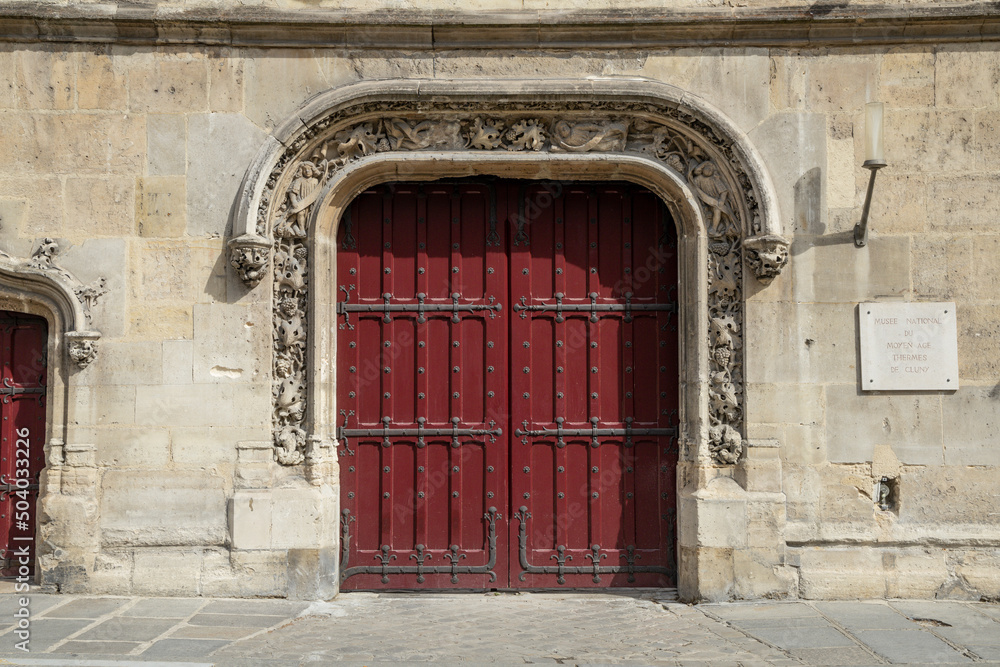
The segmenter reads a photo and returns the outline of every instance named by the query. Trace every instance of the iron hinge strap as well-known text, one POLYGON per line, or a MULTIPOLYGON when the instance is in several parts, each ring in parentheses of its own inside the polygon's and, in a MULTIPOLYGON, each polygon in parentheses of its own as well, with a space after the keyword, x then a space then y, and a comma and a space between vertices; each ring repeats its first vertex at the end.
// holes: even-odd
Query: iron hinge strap
POLYGON ((608 556, 601 552, 599 544, 593 544, 590 549, 591 553, 584 555, 593 562, 588 566, 567 566, 565 562, 573 560, 573 555, 567 553, 566 545, 559 545, 555 548, 556 553, 548 558, 556 561, 556 565, 540 566, 531 564, 528 559, 527 520, 532 517, 526 506, 522 506, 512 515, 519 520, 518 540, 519 561, 522 571, 517 578, 523 582, 528 574, 555 574, 557 583, 563 586, 566 582, 565 575, 590 575, 594 583, 600 583, 602 574, 627 574, 629 582, 634 582, 636 573, 650 573, 661 574, 673 577, 677 574, 672 567, 635 565, 635 561, 642 558, 640 554, 636 554, 634 545, 625 548, 627 552, 618 556, 626 561, 626 565, 601 565, 600 561, 608 556))
POLYGON ((522 429, 514 429, 514 435, 522 439, 524 443, 528 437, 536 438, 541 437, 556 437, 556 446, 565 447, 564 438, 590 438, 592 447, 600 446, 599 438, 625 438, 625 446, 632 445, 632 436, 677 437, 677 428, 632 428, 632 418, 625 419, 625 428, 599 428, 597 418, 593 416, 590 421, 592 428, 563 428, 564 421, 562 417, 556 417, 556 428, 529 429, 527 420, 521 422, 522 429))
POLYGON ((28 484, 27 486, 20 486, 4 482, 0 484, 0 501, 6 500, 9 495, 20 492, 37 492, 39 489, 39 483, 28 484))
POLYGON ((0 386, 0 396, 12 396, 26 394, 44 394, 46 390, 46 387, 18 387, 7 384, 6 378, 4 381, 4 386, 0 386))
POLYGON ((527 297, 522 296, 519 303, 513 304, 513 310, 519 313, 521 318, 525 320, 528 311, 550 311, 555 312, 555 321, 564 322, 563 312, 589 312, 591 321, 595 323, 598 319, 597 312, 623 312, 625 322, 632 322, 632 313, 657 311, 674 313, 678 310, 676 302, 663 304, 655 303, 644 303, 638 304, 632 303, 633 293, 629 292, 625 293, 625 303, 596 303, 599 296, 595 291, 589 294, 590 303, 583 303, 567 304, 563 302, 566 294, 559 292, 552 295, 556 302, 527 305, 527 297))
MULTIPOLYGON (((416 294, 417 303, 391 303, 393 296, 390 292, 382 294, 383 304, 358 304, 350 303, 346 300, 337 303, 337 314, 346 316, 350 313, 384 313, 383 322, 391 322, 390 312, 415 312, 419 323, 426 322, 425 312, 452 312, 452 322, 460 322, 458 312, 471 312, 488 311, 490 318, 494 318, 503 306, 492 296, 487 298, 488 303, 475 303, 463 304, 459 303, 462 295, 456 292, 450 295, 451 303, 426 303, 427 296, 424 292, 416 294)), ((348 300, 351 294, 342 286, 341 290, 348 293, 348 300)))
POLYGON ((348 509, 342 510, 342 543, 347 546, 342 546, 340 569, 342 581, 359 574, 379 574, 383 584, 389 583, 389 575, 399 575, 416 574, 418 583, 423 583, 425 574, 450 574, 452 584, 458 584, 458 574, 487 574, 490 582, 496 581, 495 567, 497 558, 497 543, 496 522, 503 517, 495 507, 489 507, 483 517, 487 524, 487 539, 488 559, 485 564, 476 566, 466 565, 460 567, 459 562, 467 556, 459 552, 458 545, 450 545, 449 552, 442 555, 451 565, 433 566, 424 565, 424 561, 430 559, 431 555, 426 553, 424 545, 416 545, 416 552, 409 555, 409 559, 417 561, 416 566, 391 566, 390 562, 397 559, 397 555, 391 553, 390 545, 382 545, 378 553, 373 557, 380 565, 347 567, 350 553, 350 523, 354 521, 348 509))
POLYGON ((347 428, 343 426, 338 427, 337 439, 344 442, 347 438, 382 438, 383 447, 391 446, 391 438, 408 437, 415 437, 419 448, 425 447, 425 437, 450 437, 452 447, 456 448, 461 445, 459 438, 477 437, 486 436, 493 442, 503 434, 502 428, 498 427, 494 428, 495 422, 491 422, 480 428, 458 428, 459 418, 452 418, 451 427, 437 427, 425 428, 425 418, 418 418, 416 428, 389 428, 391 418, 383 417, 383 428, 347 428))

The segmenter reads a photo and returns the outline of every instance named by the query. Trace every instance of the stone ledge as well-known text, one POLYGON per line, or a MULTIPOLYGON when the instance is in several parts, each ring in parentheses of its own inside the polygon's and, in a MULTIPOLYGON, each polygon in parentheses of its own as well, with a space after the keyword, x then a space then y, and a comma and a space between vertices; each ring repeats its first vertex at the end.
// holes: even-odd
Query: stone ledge
POLYGON ((1000 38, 1000 8, 979 3, 948 6, 930 4, 915 6, 890 3, 845 9, 830 6, 819 9, 777 8, 768 9, 704 8, 667 11, 647 9, 572 10, 446 13, 442 11, 396 11, 387 12, 287 10, 242 7, 226 10, 208 6, 183 9, 112 3, 62 5, 47 1, 13 2, 0 2, 0 41, 103 42, 134 44, 190 44, 309 48, 317 46, 365 49, 459 49, 544 48, 548 49, 649 48, 679 46, 780 47, 995 41, 1000 38))

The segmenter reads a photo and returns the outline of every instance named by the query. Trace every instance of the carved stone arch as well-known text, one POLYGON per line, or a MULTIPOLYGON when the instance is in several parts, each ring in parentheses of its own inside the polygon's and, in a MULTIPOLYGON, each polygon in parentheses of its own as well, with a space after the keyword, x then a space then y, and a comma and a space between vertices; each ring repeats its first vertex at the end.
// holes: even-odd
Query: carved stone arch
POLYGON ((304 463, 320 477, 335 424, 332 392, 325 390, 333 375, 332 311, 338 294, 329 279, 336 261, 334 242, 342 209, 360 191, 376 183, 394 180, 425 180, 473 174, 583 180, 629 180, 646 186, 663 198, 678 224, 681 244, 682 458, 725 466, 735 464, 743 448, 743 310, 745 273, 767 284, 782 269, 788 257, 772 187, 761 162, 744 133, 712 106, 671 86, 644 80, 601 79, 581 81, 382 81, 353 85, 317 96, 276 130, 244 177, 230 248, 230 263, 250 289, 271 276, 274 316, 273 434, 277 461, 287 466, 304 463))
POLYGON ((102 334, 90 326, 90 306, 106 292, 103 279, 92 285, 83 285, 71 274, 57 264, 58 244, 50 238, 44 238, 30 259, 20 260, 0 252, 0 300, 10 304, 12 309, 46 316, 53 328, 57 347, 64 347, 69 358, 81 368, 86 367, 97 357, 97 342, 102 334))

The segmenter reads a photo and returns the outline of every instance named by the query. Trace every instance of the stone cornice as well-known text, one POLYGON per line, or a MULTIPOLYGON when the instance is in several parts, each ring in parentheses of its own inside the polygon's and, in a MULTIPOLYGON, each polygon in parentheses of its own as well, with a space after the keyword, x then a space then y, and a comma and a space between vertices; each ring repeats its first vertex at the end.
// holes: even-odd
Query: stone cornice
POLYGON ((114 3, 60 4, 45 2, 0 2, 0 41, 144 44, 189 44, 270 47, 320 47, 362 49, 428 49, 432 50, 518 48, 572 49, 643 48, 694 46, 768 47, 827 46, 994 41, 1000 39, 1000 8, 993 3, 907 5, 888 3, 849 7, 814 4, 807 8, 709 8, 669 10, 529 11, 459 13, 403 11, 372 13, 347 10, 283 10, 241 7, 237 9, 164 7, 151 4, 114 3))

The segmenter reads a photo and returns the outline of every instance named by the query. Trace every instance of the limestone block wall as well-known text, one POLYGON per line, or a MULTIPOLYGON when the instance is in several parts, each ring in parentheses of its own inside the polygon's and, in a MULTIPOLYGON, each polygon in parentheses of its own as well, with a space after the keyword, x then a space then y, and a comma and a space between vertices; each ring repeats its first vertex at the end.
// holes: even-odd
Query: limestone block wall
POLYGON ((94 479, 72 488, 92 503, 81 511, 92 530, 69 537, 69 526, 48 526, 42 580, 66 590, 124 593, 283 595, 316 589, 296 576, 301 561, 326 562, 330 552, 306 550, 310 530, 325 534, 317 543, 335 545, 335 487, 316 491, 330 506, 313 514, 287 509, 313 503, 309 482, 271 464, 271 314, 268 289, 247 290, 227 267, 225 244, 241 177, 270 131, 315 93, 358 81, 391 78, 524 78, 645 77, 679 86, 718 107, 749 135, 771 171, 791 248, 789 266, 767 287, 750 280, 746 310, 747 458, 732 485, 752 495, 733 505, 729 488, 718 490, 720 521, 706 527, 705 589, 711 597, 999 596, 1000 526, 996 513, 1000 460, 1000 346, 998 182, 994 165, 1000 143, 1000 47, 995 43, 830 48, 675 48, 556 52, 315 49, 4 42, 0 48, 0 251, 26 258, 45 236, 59 242, 58 262, 85 283, 104 276, 109 292, 93 307, 93 326, 103 332, 98 360, 70 378, 80 388, 65 415, 53 415, 54 437, 94 448, 65 479, 94 479), (958 310, 961 388, 955 392, 860 394, 855 305, 866 300, 956 301, 958 310), (864 102, 885 101, 887 167, 878 174, 868 248, 858 250, 851 241, 870 172, 861 168, 864 102), (285 488, 255 505, 267 508, 260 520, 233 524, 236 489, 285 488), (882 513, 872 501, 874 478, 888 471, 899 481, 898 509, 882 513))
POLYGON ((839 50, 771 52, 769 116, 750 133, 769 161, 789 227, 795 231, 788 271, 747 303, 748 417, 751 435, 780 440, 790 563, 800 568, 799 594, 808 597, 997 596, 1000 526, 995 508, 1000 447, 997 342, 1000 331, 996 276, 998 243, 996 169, 990 157, 997 143, 999 57, 993 45, 957 45, 932 48, 898 47, 868 53, 839 50), (861 392, 855 304, 866 301, 956 301, 961 389, 950 392, 861 392), (867 248, 858 250, 850 242, 869 174, 858 166, 864 160, 862 106, 869 99, 886 103, 886 168, 878 174, 871 216, 873 235, 867 248), (873 508, 873 479, 885 475, 898 480, 898 508, 886 513, 873 508))

